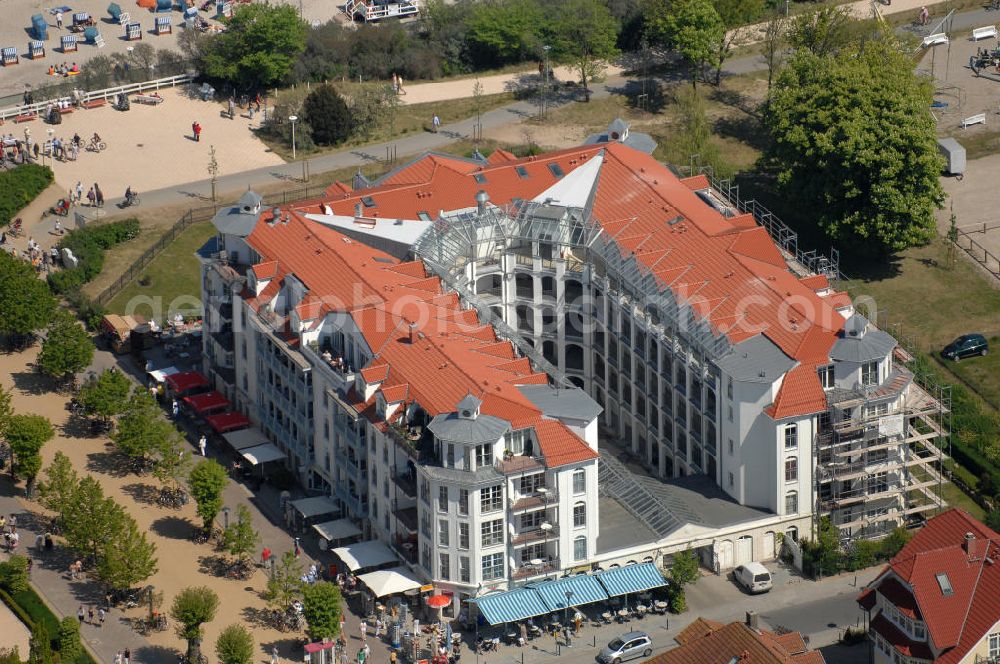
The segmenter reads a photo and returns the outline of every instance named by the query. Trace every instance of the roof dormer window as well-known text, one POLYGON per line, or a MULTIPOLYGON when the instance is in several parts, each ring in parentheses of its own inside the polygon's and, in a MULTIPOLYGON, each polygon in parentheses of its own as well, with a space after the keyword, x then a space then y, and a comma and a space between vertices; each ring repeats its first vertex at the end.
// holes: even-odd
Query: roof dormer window
POLYGON ((457 405, 457 411, 459 419, 474 420, 479 416, 482 401, 477 398, 470 393, 465 396, 457 405))
POLYGON ((935 577, 939 586, 943 596, 950 596, 954 593, 953 588, 947 573, 943 572, 935 575, 935 577))

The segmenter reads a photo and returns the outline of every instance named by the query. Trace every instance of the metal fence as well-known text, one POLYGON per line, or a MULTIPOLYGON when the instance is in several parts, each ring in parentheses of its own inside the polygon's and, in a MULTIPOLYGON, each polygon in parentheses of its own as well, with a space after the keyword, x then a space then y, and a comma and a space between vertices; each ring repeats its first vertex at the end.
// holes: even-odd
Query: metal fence
MULTIPOLYGON (((125 270, 120 276, 93 299, 94 303, 103 306, 141 275, 144 269, 186 229, 193 224, 211 220, 219 209, 225 205, 215 204, 211 206, 189 209, 154 245, 150 247, 125 270)), ((262 204, 268 206, 285 204, 320 197, 325 193, 327 187, 318 185, 307 185, 301 187, 263 196, 262 204)))
MULTIPOLYGON (((972 238, 968 232, 960 229, 956 229, 955 244, 989 272, 989 273, 1000 280, 1000 258, 985 248, 979 243, 972 238)), ((987 228, 984 223, 982 232, 986 232, 987 228)))

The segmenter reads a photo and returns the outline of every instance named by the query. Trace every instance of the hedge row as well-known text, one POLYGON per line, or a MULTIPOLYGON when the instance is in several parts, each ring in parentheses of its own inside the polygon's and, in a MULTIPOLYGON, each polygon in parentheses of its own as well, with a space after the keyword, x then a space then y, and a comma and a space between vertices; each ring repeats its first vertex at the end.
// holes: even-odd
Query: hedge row
POLYGON ((78 267, 50 273, 48 281, 53 291, 58 294, 66 294, 78 290, 81 286, 95 278, 103 270, 104 252, 118 244, 137 237, 140 231, 138 218, 130 218, 124 220, 86 227, 70 231, 59 243, 59 248, 68 248, 78 261, 78 267))
POLYGON ((53 172, 49 167, 32 164, 25 164, 9 170, 0 171, 0 226, 6 226, 13 220, 20 211, 30 203, 53 182, 53 172))
MULTIPOLYGON (((59 620, 37 594, 34 589, 30 587, 26 590, 12 595, 0 588, 0 601, 7 605, 18 618, 31 630, 37 621, 44 622, 48 633, 52 640, 52 648, 57 651, 59 645, 58 638, 60 631, 59 620)), ((74 664, 96 664, 95 660, 86 649, 82 649, 74 664)))

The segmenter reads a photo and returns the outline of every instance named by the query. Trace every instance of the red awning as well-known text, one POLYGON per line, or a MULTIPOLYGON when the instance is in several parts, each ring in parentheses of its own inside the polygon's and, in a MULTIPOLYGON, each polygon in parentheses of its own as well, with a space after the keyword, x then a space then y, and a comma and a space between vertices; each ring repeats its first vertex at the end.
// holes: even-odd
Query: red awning
POLYGON ((210 391, 208 392, 183 398, 183 401, 191 407, 197 415, 202 415, 216 411, 229 409, 231 405, 230 401, 217 391, 210 391))
POLYGON ((244 414, 234 411, 224 413, 206 417, 205 420, 215 432, 221 434, 245 428, 250 426, 250 422, 244 414))
POLYGON ((165 379, 171 390, 175 393, 182 394, 198 388, 206 388, 210 386, 209 382, 200 372, 182 372, 168 375, 165 379))

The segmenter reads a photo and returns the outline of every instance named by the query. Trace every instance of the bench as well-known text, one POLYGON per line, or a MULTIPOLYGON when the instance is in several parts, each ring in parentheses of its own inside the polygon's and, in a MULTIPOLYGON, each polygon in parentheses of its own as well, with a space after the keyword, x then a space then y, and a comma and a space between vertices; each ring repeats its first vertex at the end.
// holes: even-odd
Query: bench
POLYGON ((149 95, 139 94, 134 97, 134 101, 137 103, 152 105, 156 105, 163 102, 164 100, 162 97, 154 95, 149 95))
POLYGON ((73 107, 69 106, 67 107, 59 108, 58 110, 60 114, 66 114, 73 113, 74 111, 73 107))
POLYGON ((999 35, 995 25, 991 25, 973 29, 972 34, 972 40, 975 41, 986 38, 995 38, 999 35))
POLYGON ((930 35, 929 35, 922 40, 922 46, 927 47, 948 43, 949 39, 946 33, 935 33, 930 35))
POLYGON ((37 113, 25 113, 27 114, 22 114, 15 117, 14 120, 15 123, 21 123, 35 120, 37 117, 37 113))
POLYGON ((106 100, 102 98, 103 99, 95 99, 83 102, 81 105, 84 108, 88 109, 92 109, 100 107, 106 104, 106 100))
POLYGON ((986 113, 981 113, 966 118, 962 120, 961 124, 962 128, 966 128, 972 125, 980 124, 986 125, 986 113))

